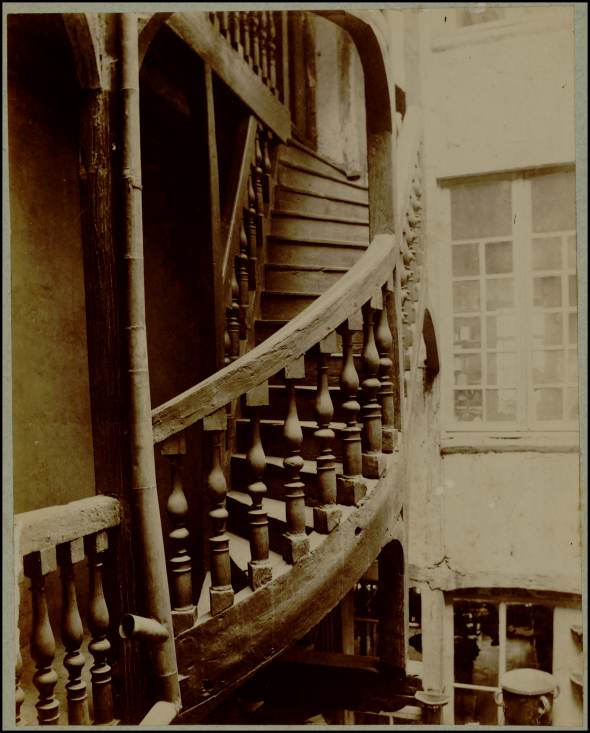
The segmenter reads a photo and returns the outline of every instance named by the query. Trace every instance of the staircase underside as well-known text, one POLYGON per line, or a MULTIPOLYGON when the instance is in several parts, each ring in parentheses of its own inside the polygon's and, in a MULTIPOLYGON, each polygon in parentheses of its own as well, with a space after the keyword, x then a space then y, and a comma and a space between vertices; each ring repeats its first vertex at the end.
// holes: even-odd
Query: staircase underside
POLYGON ((388 457, 385 473, 380 480, 366 480, 368 493, 359 507, 342 507, 343 514, 341 524, 328 535, 321 535, 315 532, 309 535, 311 552, 292 567, 286 563, 273 568, 273 578, 268 584, 256 591, 246 588, 236 594, 233 606, 213 618, 208 614, 199 618, 195 626, 176 637, 179 668, 183 674, 182 685, 183 711, 177 722, 197 722, 235 688, 312 629, 350 590, 378 555, 382 548, 392 540, 402 540, 403 526, 400 516, 403 502, 403 481, 401 455, 397 451, 388 457))

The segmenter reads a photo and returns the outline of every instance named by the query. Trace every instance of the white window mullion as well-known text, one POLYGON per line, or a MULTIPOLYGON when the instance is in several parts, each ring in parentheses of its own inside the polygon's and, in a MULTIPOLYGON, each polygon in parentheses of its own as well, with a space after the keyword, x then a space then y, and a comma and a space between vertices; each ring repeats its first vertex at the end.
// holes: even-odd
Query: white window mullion
POLYGON ((519 398, 518 425, 523 429, 531 429, 529 417, 531 409, 532 391, 529 364, 532 319, 530 274, 531 270, 530 254, 531 222, 530 189, 528 181, 516 178, 513 182, 513 242, 515 281, 515 306, 518 338, 516 348, 516 354, 519 365, 519 381, 518 388, 519 398))

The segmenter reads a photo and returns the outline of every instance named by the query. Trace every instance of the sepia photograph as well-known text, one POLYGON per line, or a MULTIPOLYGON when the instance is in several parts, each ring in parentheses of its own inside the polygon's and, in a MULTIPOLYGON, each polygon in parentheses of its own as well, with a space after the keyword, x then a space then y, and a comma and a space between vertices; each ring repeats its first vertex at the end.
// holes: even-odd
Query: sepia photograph
POLYGON ((3 730, 44 726, 215 729, 537 726, 582 731, 587 725, 587 6, 582 3, 29 3, 3 3, 3 730))

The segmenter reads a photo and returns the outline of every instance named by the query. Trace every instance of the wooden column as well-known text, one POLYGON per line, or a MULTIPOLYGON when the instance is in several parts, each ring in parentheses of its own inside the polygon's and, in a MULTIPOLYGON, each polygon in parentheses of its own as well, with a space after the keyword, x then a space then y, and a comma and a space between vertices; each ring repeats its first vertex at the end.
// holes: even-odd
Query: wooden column
POLYGON ((284 535, 283 554, 285 561, 291 564, 295 563, 309 552, 309 542, 305 529, 305 486, 300 476, 304 463, 301 453, 303 434, 297 411, 295 388, 295 381, 304 378, 305 374, 304 356, 303 355, 286 366, 284 373, 288 401, 287 414, 284 425, 283 436, 288 454, 283 461, 283 465, 286 475, 286 480, 284 484, 284 497, 286 508, 286 523, 287 529, 284 535))
POLYGON ((373 321, 375 300, 373 299, 362 307, 364 338, 362 362, 363 366, 362 397, 362 420, 363 424, 362 435, 362 464, 363 476, 370 478, 379 478, 385 470, 385 461, 382 453, 381 414, 381 408, 377 399, 377 394, 380 388, 380 382, 378 378, 379 365, 380 361, 375 342, 373 321))
POLYGON ((263 499, 268 489, 262 480, 266 464, 266 459, 261 440, 260 429, 260 407, 264 406, 269 404, 269 395, 268 384, 264 383, 248 391, 245 396, 246 405, 250 412, 251 418, 251 443, 246 455, 247 463, 252 481, 248 486, 248 492, 251 498, 252 506, 248 513, 250 536, 251 559, 248 564, 248 573, 250 585, 254 591, 272 579, 272 572, 269 560, 269 534, 267 514, 263 507, 263 499))
POLYGON ((48 551, 32 553, 24 557, 24 573, 31 581, 31 586, 33 613, 30 648, 32 657, 36 664, 36 671, 33 678, 34 684, 38 691, 38 700, 36 704, 38 721, 40 725, 57 725, 59 720, 59 703, 55 695, 55 687, 59 678, 53 667, 55 652, 55 640, 48 612, 45 590, 45 576, 56 569, 55 550, 48 551))
POLYGON ((319 450, 316 461, 317 476, 321 505, 313 509, 315 531, 326 534, 330 532, 339 524, 342 513, 341 508, 336 504, 337 498, 337 489, 335 463, 335 457, 332 451, 332 443, 336 435, 330 425, 334 410, 329 391, 328 378, 328 360, 330 355, 337 350, 336 332, 332 332, 317 345, 317 389, 315 407, 317 429, 314 434, 319 450))
POLYGON ((89 725, 87 694, 87 686, 81 675, 85 664, 85 658, 81 651, 83 640, 83 627, 78 607, 74 571, 74 565, 84 559, 84 549, 83 538, 57 546, 57 559, 61 568, 62 598, 61 636, 66 652, 64 660, 64 665, 68 672, 68 681, 66 685, 66 689, 68 708, 68 725, 89 725))
POLYGON ((393 289, 393 282, 389 281, 382 287, 382 308, 379 314, 375 337, 376 344, 379 355, 379 373, 380 385, 378 396, 382 413, 382 449, 384 453, 392 453, 396 445, 397 435, 395 428, 394 395, 392 376, 392 357, 393 339, 389 323, 389 316, 388 301, 393 289))
POLYGON ((357 397, 359 386, 359 379, 354 360, 353 338, 354 334, 362 330, 362 320, 358 312, 342 324, 339 330, 342 339, 343 351, 343 363, 340 378, 340 387, 342 399, 342 408, 346 425, 341 434, 343 446, 343 475, 337 477, 337 494, 339 503, 347 505, 355 505, 366 495, 366 485, 362 477, 361 427, 357 420, 360 407, 357 397))
POLYGON ((379 556, 378 563, 379 586, 378 593, 379 625, 378 654, 382 664, 403 678, 405 674, 405 670, 407 654, 409 621, 408 614, 408 597, 407 578, 405 574, 403 547, 399 541, 395 540, 384 547, 379 556))
POLYGON ((217 411, 203 420, 203 430, 212 434, 212 453, 211 468, 207 481, 207 487, 212 508, 209 512, 212 535, 209 540, 211 582, 210 593, 210 610, 212 615, 219 613, 233 604, 234 594, 231 582, 231 569, 229 551, 229 539, 226 533, 226 526, 228 515, 226 504, 227 485, 222 466, 222 439, 227 427, 227 414, 224 407, 217 411))

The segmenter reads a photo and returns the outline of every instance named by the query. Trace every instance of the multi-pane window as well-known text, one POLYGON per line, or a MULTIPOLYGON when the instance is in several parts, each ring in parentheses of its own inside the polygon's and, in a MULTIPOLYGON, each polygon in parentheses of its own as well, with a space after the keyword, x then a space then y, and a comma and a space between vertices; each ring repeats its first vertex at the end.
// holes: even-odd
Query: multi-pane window
POLYGON ((509 428, 560 427, 574 424, 577 419, 577 354, 575 202, 573 172, 567 171, 535 176, 467 183, 453 186, 450 191, 451 238, 452 364, 451 411, 453 423, 459 428, 509 428))

